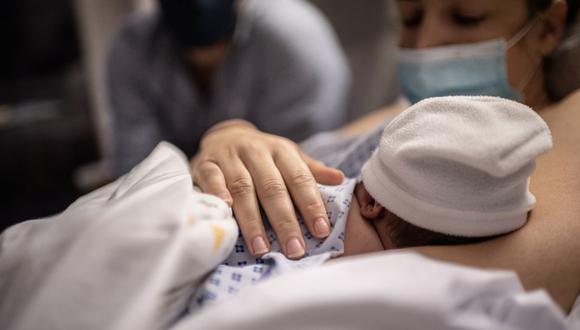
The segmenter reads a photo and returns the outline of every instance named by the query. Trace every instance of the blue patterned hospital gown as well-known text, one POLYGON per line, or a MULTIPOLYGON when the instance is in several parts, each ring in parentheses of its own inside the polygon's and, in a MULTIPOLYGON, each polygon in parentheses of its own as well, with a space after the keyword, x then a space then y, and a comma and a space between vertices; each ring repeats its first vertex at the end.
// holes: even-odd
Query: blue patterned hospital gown
MULTIPOLYGON (((303 222, 299 219, 306 246, 306 257, 300 260, 290 260, 283 255, 272 228, 267 228, 268 239, 272 247, 271 252, 261 258, 257 258, 250 255, 242 237, 239 237, 230 256, 210 274, 198 290, 191 295, 187 308, 182 312, 181 316, 194 312, 206 304, 213 303, 236 294, 242 288, 256 283, 272 276, 300 269, 316 266, 335 256, 342 254, 344 247, 344 229, 354 190, 356 183, 356 179, 346 179, 340 186, 319 186, 332 228, 330 235, 325 240, 319 240, 310 235, 303 222)), ((385 123, 369 134, 355 139, 345 140, 332 133, 319 135, 305 142, 302 146, 306 152, 330 165, 342 170, 347 177, 358 177, 363 164, 370 156, 377 145, 385 123)))

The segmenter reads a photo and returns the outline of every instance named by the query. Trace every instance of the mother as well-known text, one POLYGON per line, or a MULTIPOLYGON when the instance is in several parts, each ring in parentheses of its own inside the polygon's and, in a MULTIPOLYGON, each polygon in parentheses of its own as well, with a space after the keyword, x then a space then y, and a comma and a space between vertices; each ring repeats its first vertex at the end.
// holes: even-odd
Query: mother
MULTIPOLYGON (((577 1, 549 0, 397 0, 402 20, 401 49, 399 62, 401 83, 408 100, 415 101, 431 96, 450 94, 483 94, 510 97, 519 100, 535 109, 551 127, 555 148, 551 153, 539 160, 536 172, 532 179, 532 190, 539 200, 526 226, 516 233, 483 243, 458 247, 421 247, 414 250, 432 257, 482 268, 502 268, 516 271, 527 290, 544 287, 564 310, 569 311, 580 290, 580 179, 578 172, 580 164, 580 91, 570 92, 563 100, 554 100, 547 79, 551 65, 549 59, 574 21, 578 5, 577 1), (429 63, 436 57, 442 62, 429 63)), ((254 254, 259 255, 269 250, 260 216, 259 203, 263 206, 281 242, 285 242, 285 255, 297 258, 304 254, 302 237, 293 209, 296 204, 313 236, 322 237, 328 234, 328 221, 314 181, 333 185, 341 181, 342 173, 308 157, 294 144, 283 138, 262 133, 247 122, 232 120, 216 125, 205 134, 198 154, 193 160, 193 179, 203 190, 221 197, 232 204, 243 235, 254 254)), ((361 133, 377 126, 384 115, 393 114, 400 110, 396 107, 376 114, 340 131, 343 136, 361 133)))

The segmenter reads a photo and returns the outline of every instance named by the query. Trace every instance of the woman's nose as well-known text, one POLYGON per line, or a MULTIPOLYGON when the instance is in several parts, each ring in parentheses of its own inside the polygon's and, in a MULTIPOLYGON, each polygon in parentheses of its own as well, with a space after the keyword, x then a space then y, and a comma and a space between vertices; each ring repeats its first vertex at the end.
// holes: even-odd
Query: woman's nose
POLYGON ((436 18, 438 17, 426 15, 423 20, 421 24, 418 28, 418 32, 416 36, 415 44, 415 48, 419 49, 426 48, 430 48, 445 45, 449 37, 444 24, 441 19, 436 18))

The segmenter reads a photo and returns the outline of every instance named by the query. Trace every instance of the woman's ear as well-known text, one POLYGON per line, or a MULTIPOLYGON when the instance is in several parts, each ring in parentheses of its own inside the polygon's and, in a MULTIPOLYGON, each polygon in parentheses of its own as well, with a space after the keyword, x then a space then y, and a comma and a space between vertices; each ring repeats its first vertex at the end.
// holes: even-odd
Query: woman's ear
POLYGON ((567 1, 563 0, 554 0, 549 8, 540 14, 541 29, 539 33, 538 42, 539 50, 544 57, 552 53, 560 43, 564 33, 568 8, 567 1))
POLYGON ((359 184, 359 186, 357 186, 355 194, 360 206, 360 211, 362 216, 368 220, 373 220, 382 218, 384 214, 384 207, 377 202, 368 192, 364 187, 363 184, 359 184))

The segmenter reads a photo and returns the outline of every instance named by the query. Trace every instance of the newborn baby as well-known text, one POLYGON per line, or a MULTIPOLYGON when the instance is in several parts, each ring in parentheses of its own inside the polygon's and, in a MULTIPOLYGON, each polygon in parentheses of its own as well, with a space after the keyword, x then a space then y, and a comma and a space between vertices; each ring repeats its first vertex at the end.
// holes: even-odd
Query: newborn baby
POLYGON ((493 97, 445 97, 428 99, 410 108, 392 121, 385 129, 378 148, 362 169, 362 184, 357 185, 355 193, 361 211, 348 217, 345 254, 359 254, 370 247, 362 247, 356 229, 351 236, 348 229, 360 221, 359 216, 373 225, 365 235, 367 240, 375 234, 385 249, 425 245, 442 245, 468 243, 507 233, 523 226, 536 200, 529 190, 529 178, 534 168, 535 158, 551 149, 552 143, 548 127, 534 111, 522 104, 493 97))
POLYGON ((479 241, 516 230, 524 225, 536 200, 528 188, 536 157, 548 151, 553 145, 548 127, 536 113, 525 105, 495 97, 444 97, 427 99, 414 105, 399 115, 385 128, 378 148, 362 168, 362 182, 348 178, 339 186, 319 186, 333 227, 330 235, 324 241, 313 238, 302 224, 307 254, 302 260, 289 260, 283 254, 272 230, 268 229, 271 252, 258 259, 250 255, 241 236, 229 258, 211 274, 204 285, 192 295, 186 313, 210 301, 215 301, 235 293, 244 286, 255 283, 272 275, 318 265, 333 257, 422 245, 460 244, 479 241))

